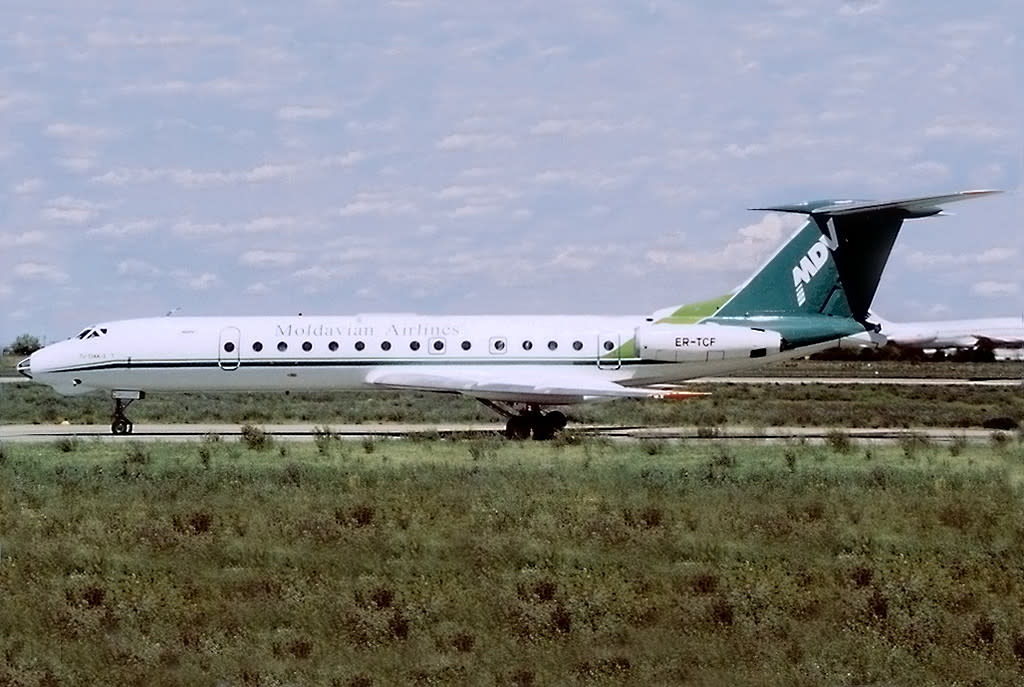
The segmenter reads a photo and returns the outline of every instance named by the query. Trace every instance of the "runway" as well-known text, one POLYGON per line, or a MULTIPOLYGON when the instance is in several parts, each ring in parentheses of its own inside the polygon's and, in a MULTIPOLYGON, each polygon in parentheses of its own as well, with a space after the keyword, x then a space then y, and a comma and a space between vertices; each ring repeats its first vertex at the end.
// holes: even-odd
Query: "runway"
MULTIPOLYGON (((568 428, 568 432, 620 440, 753 441, 823 441, 836 431, 844 433, 852 440, 872 443, 895 442, 912 437, 922 437, 934 442, 944 442, 956 440, 989 441, 994 430, 975 428, 910 428, 749 427, 739 426, 725 426, 713 428, 683 427, 661 427, 576 425, 568 428)), ((224 439, 241 438, 241 426, 234 424, 137 424, 133 434, 114 436, 107 425, 73 425, 69 424, 37 425, 0 425, 0 442, 43 442, 65 437, 102 441, 186 442, 199 440, 208 435, 216 435, 224 439)), ((497 423, 439 425, 417 424, 368 424, 331 426, 330 431, 341 439, 356 440, 368 438, 391 439, 415 437, 449 439, 462 439, 480 436, 501 436, 505 425, 497 423)), ((268 424, 258 426, 276 439, 287 441, 312 441, 316 437, 318 424, 268 424)))
MULTIPOLYGON (((743 377, 704 377, 678 382, 679 387, 689 384, 784 384, 788 385, 805 384, 875 385, 924 386, 1024 386, 1024 375, 1017 378, 986 378, 982 379, 962 378, 892 377, 870 376, 846 377, 834 377, 820 376, 780 377, 776 376, 766 377, 751 376, 743 377)), ((0 377, 0 384, 33 384, 30 380, 20 377, 6 377, 0 377)))

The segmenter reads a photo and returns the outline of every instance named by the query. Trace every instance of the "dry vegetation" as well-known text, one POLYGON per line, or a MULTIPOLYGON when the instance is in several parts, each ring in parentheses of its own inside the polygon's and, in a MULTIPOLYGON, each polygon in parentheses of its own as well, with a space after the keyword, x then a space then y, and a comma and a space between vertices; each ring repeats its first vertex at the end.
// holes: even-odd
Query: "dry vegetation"
POLYGON ((0 447, 0 684, 513 684, 630 684, 835 685, 1012 684, 1021 680, 1024 657, 1024 516, 1021 503, 1024 450, 1015 438, 995 434, 991 445, 934 445, 918 437, 890 447, 856 445, 836 431, 824 446, 582 441, 523 445, 489 438, 450 443, 427 435, 404 441, 342 441, 322 426, 314 443, 286 444, 250 430, 244 440, 164 444, 65 440, 59 444, 10 444, 0 447))

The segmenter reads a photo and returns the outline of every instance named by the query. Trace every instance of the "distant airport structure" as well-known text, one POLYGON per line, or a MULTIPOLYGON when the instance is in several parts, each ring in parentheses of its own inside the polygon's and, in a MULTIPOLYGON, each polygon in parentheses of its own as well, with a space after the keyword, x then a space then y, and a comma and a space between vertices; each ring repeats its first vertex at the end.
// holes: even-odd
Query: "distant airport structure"
POLYGON ((1024 316, 974 319, 898 322, 887 321, 872 310, 869 315, 869 319, 880 326, 879 333, 885 337, 888 343, 900 348, 930 351, 966 350, 990 352, 999 358, 1017 359, 1024 350, 1024 316))

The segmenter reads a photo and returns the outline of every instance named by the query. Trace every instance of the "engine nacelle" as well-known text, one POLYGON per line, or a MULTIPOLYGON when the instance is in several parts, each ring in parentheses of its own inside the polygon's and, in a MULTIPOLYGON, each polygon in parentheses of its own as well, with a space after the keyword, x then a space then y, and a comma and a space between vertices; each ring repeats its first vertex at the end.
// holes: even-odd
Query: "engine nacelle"
POLYGON ((782 340, 780 333, 759 329, 711 324, 678 325, 674 324, 654 324, 636 328, 635 337, 638 354, 642 359, 669 362, 692 362, 747 358, 761 358, 780 352, 782 340))

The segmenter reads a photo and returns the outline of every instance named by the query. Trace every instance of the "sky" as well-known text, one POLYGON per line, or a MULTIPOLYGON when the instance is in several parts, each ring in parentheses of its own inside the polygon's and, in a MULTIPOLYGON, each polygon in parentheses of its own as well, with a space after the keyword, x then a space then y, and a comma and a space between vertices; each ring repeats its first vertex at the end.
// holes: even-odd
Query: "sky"
POLYGON ((349 314, 372 312, 639 314, 720 295, 740 284, 792 231, 794 218, 745 209, 815 198, 895 198, 977 188, 1005 189, 1005 195, 950 206, 952 215, 905 225, 874 303, 892 321, 1022 314, 1024 118, 1024 5, 1018 0, 937 3, 920 0, 805 0, 690 2, 579 0, 518 2, 190 0, 172 2, 7 0, 0 33, 0 343, 26 331, 49 341, 70 336, 93 322, 154 315, 349 314))

